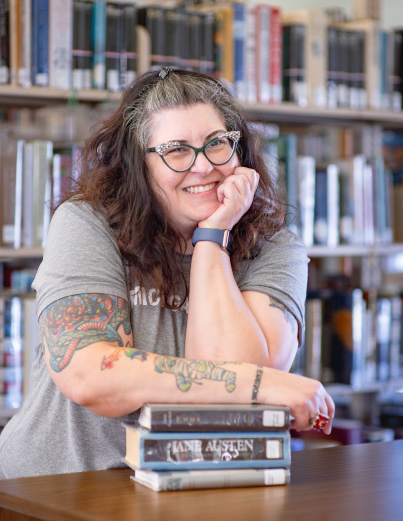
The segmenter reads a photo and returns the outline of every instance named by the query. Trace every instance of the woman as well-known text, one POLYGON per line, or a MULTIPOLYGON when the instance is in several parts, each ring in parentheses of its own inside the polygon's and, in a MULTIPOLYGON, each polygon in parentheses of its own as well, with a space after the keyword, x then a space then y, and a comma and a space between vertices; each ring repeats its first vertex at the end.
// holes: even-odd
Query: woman
POLYGON ((297 430, 310 429, 317 414, 330 416, 323 432, 330 433, 334 409, 333 401, 318 381, 287 373, 301 341, 308 260, 303 245, 284 225, 284 210, 264 164, 257 142, 238 105, 223 85, 208 76, 191 72, 165 69, 144 74, 125 91, 120 107, 86 142, 82 164, 82 173, 74 193, 57 209, 51 224, 44 256, 33 286, 37 294, 37 310, 41 327, 40 342, 32 376, 32 391, 23 409, 8 423, 1 436, 0 457, 3 478, 121 467, 126 448, 122 420, 135 420, 139 408, 146 402, 223 403, 264 403, 290 406, 297 430))

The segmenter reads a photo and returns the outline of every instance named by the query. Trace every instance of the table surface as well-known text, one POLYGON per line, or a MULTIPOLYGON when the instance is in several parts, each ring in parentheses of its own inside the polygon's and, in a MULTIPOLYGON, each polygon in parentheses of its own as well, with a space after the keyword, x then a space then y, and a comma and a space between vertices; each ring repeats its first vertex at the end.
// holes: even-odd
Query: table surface
POLYGON ((165 492, 157 493, 130 480, 131 468, 6 480, 0 480, 0 521, 31 521, 35 519, 58 521, 85 520, 100 521, 162 521, 166 520, 183 521, 288 520, 341 521, 403 521, 403 439, 391 442, 374 443, 308 450, 292 453, 291 482, 288 486, 280 486, 165 492))

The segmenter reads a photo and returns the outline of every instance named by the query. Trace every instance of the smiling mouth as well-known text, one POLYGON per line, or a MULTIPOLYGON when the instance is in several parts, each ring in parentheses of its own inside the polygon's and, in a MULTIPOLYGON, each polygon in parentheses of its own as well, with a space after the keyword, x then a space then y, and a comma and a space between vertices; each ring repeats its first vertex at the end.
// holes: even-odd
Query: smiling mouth
POLYGON ((205 192, 210 190, 214 188, 215 187, 217 183, 215 182, 207 185, 192 186, 185 189, 187 192, 192 194, 205 192))

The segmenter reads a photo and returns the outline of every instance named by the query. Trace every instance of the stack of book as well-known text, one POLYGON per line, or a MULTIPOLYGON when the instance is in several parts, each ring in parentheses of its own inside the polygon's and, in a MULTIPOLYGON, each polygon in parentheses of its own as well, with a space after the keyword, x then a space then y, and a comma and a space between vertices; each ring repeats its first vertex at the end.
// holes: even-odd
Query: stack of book
POLYGON ((288 484, 290 477, 291 454, 289 429, 291 420, 290 411, 287 407, 278 407, 258 405, 217 405, 147 404, 142 407, 138 423, 124 423, 126 434, 126 454, 123 462, 136 471, 131 479, 156 491, 212 488, 280 485, 288 484))

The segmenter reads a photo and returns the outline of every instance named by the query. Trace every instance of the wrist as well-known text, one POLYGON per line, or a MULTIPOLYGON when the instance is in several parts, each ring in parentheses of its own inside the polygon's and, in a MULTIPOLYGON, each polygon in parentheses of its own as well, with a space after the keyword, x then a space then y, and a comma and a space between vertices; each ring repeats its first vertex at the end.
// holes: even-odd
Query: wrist
POLYGON ((226 229, 225 230, 210 228, 197 227, 194 232, 192 238, 192 245, 195 246, 197 242, 202 241, 206 241, 216 243, 220 245, 221 249, 230 255, 231 251, 231 235, 230 230, 226 229))

